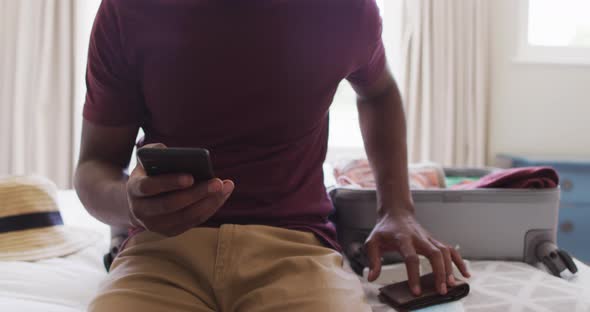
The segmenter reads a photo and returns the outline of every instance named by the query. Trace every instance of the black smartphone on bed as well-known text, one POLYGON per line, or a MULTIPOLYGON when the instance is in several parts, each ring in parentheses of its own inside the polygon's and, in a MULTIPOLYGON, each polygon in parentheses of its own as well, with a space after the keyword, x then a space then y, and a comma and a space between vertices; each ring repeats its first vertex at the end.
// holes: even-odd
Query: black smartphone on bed
POLYGON ((140 162, 146 171, 148 176, 154 176, 164 174, 191 174, 196 182, 201 182, 209 180, 215 177, 212 168, 209 151, 203 148, 152 148, 144 147, 137 150, 137 155, 140 162))

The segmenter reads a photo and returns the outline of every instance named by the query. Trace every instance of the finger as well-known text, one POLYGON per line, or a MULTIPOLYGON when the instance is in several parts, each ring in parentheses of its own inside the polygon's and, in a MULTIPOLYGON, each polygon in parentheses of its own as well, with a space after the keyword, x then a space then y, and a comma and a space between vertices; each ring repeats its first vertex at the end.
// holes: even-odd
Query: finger
POLYGON ((149 231, 158 233, 170 237, 178 235, 184 232, 190 227, 181 222, 187 222, 184 220, 179 220, 177 215, 171 214, 173 215, 150 217, 145 220, 145 228, 149 231))
MULTIPOLYGON (((136 167, 134 169, 131 174, 131 176, 137 175, 141 176, 145 176, 146 174, 145 169, 139 157, 137 157, 136 167)), ((156 148, 163 149, 168 147, 162 143, 150 143, 152 144, 147 144, 141 147, 142 148, 156 148)))
POLYGON ((419 296, 421 294, 420 275, 420 261, 415 249, 413 246, 411 241, 405 241, 400 244, 400 253, 404 259, 406 267, 408 278, 408 283, 410 288, 412 292, 415 296, 419 296))
POLYGON ((445 268, 442 252, 435 246, 427 240, 424 239, 417 242, 422 247, 423 253, 429 260, 431 264, 433 273, 435 277, 435 283, 437 291, 441 294, 445 295, 447 291, 446 273, 445 268))
POLYGON ((445 269, 446 277, 447 284, 451 286, 455 286, 456 282, 454 278, 453 271, 452 259, 451 257, 450 248, 446 245, 431 238, 430 242, 435 246, 442 252, 444 265, 445 269))
POLYGON ((193 185, 194 181, 193 177, 191 175, 183 174, 165 174, 151 177, 145 176, 139 177, 132 181, 130 189, 131 195, 138 197, 145 197, 152 196, 172 191, 184 189, 193 185))
POLYGON ((471 275, 468 270, 466 264, 463 259, 459 252, 454 248, 450 248, 450 251, 452 259, 455 264, 463 276, 467 278, 471 277, 471 275))
POLYGON ((365 249, 366 249, 369 267, 368 281, 371 282, 375 281, 379 277, 381 270, 381 252, 379 244, 376 237, 370 237, 367 241, 365 245, 365 249))
MULTIPOLYGON (((141 147, 142 148, 156 148, 163 149, 168 147, 162 143, 150 143, 152 144, 147 144, 141 147)), ((138 156, 137 160, 137 164, 135 169, 133 170, 132 175, 133 173, 133 172, 138 171, 139 173, 143 173, 144 176, 145 174, 145 169, 141 161, 138 156)))
POLYGON ((142 177, 147 176, 147 174, 143 166, 140 161, 137 161, 137 165, 136 166, 133 170, 130 175, 130 180, 134 178, 135 177, 142 177))
POLYGON ((212 194, 180 211, 180 216, 182 220, 187 220, 191 227, 200 225, 205 222, 215 214, 223 205, 227 200, 231 194, 231 192, 224 195, 220 193, 216 194, 212 194))
POLYGON ((223 180, 223 186, 221 192, 224 195, 228 195, 232 193, 235 188, 235 185, 233 181, 229 180, 223 180))
POLYGON ((143 145, 142 148, 167 148, 167 146, 165 144, 161 143, 151 143, 149 144, 143 145))
POLYGON ((222 186, 221 180, 217 179, 212 179, 207 182, 198 184, 190 188, 178 191, 168 193, 155 197, 151 197, 143 199, 146 208, 142 210, 141 214, 148 217, 173 213, 183 209, 206 198, 209 195, 221 194, 222 186))
POLYGON ((130 209, 128 213, 129 219, 132 226, 138 228, 146 228, 146 225, 140 220, 137 217, 133 212, 131 209, 130 209))
POLYGON ((223 195, 220 191, 216 193, 208 193, 205 198, 178 211, 158 216, 145 217, 149 221, 149 225, 147 228, 151 231, 160 233, 167 236, 174 236, 179 235, 192 228, 205 222, 215 214, 231 194, 231 192, 225 195, 223 195))

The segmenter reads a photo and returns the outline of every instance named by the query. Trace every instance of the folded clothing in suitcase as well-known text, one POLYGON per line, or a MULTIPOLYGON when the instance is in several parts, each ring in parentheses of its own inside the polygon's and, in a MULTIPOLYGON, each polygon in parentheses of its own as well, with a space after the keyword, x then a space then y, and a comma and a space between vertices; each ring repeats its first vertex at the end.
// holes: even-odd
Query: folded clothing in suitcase
MULTIPOLYGON (((571 257, 555 247, 560 190, 554 189, 485 189, 463 190, 441 189, 412 190, 417 220, 438 239, 459 248, 464 258, 478 260, 504 260, 521 261, 531 264, 543 262, 548 266, 555 266, 551 269, 556 275, 568 269, 573 272, 571 257)), ((374 226, 377 218, 376 190, 372 189, 348 187, 336 187, 329 190, 335 209, 333 220, 337 228, 339 241, 356 272, 361 273, 363 265, 361 247, 374 226)), ((473 170, 445 169, 446 176, 484 176, 488 170, 473 170)), ((400 260, 397 254, 388 254, 383 258, 386 263, 396 262, 400 260)))

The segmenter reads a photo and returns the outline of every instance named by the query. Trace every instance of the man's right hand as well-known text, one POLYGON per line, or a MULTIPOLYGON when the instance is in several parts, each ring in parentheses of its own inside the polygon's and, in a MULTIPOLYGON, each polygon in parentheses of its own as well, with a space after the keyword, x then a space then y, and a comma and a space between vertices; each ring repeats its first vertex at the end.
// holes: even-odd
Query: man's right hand
MULTIPOLYGON (((142 227, 150 231, 159 233, 168 236, 175 236, 203 223, 216 213, 229 197, 234 189, 234 183, 230 180, 212 179, 206 182, 195 184, 193 177, 189 174, 169 174, 154 176, 148 176, 139 162, 132 172, 127 183, 127 192, 130 211, 130 220, 133 225, 142 227)), ((146 147, 159 148, 167 148, 162 144, 151 144, 146 147)))

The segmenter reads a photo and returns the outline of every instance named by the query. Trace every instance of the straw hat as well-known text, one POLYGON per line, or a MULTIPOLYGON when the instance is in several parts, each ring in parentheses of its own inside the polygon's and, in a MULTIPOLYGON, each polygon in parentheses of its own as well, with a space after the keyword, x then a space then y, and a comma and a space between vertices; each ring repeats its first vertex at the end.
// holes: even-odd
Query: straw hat
POLYGON ((68 255, 76 252, 90 245, 100 239, 100 235, 94 232, 63 225, 63 221, 57 205, 57 188, 50 180, 35 176, 21 176, 0 178, 0 261, 31 261, 68 255))

